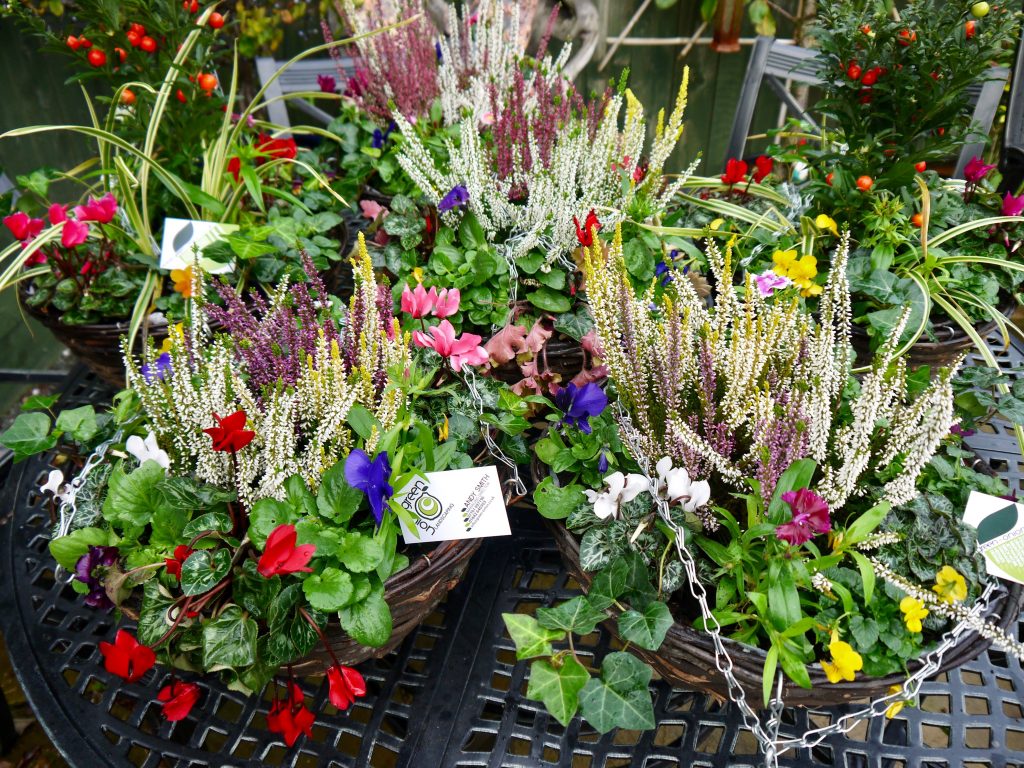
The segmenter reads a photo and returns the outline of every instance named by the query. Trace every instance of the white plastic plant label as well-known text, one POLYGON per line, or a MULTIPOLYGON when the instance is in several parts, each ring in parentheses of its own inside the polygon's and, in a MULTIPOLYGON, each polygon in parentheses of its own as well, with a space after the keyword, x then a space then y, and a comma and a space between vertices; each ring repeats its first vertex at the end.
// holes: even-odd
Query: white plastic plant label
POLYGON ((416 533, 410 531, 404 520, 400 520, 405 543, 409 544, 510 535, 510 529, 501 486, 496 467, 485 466, 463 469, 426 473, 426 480, 417 477, 394 495, 395 500, 416 519, 416 533))
POLYGON ((208 274, 218 274, 231 272, 232 264, 212 261, 201 257, 202 249, 238 229, 238 225, 185 219, 165 218, 159 266, 167 270, 183 269, 195 263, 198 255, 199 266, 208 274))
POLYGON ((979 548, 985 558, 987 572, 991 575, 1024 584, 1024 508, 1021 504, 999 497, 972 491, 965 510, 964 521, 977 529, 979 548))

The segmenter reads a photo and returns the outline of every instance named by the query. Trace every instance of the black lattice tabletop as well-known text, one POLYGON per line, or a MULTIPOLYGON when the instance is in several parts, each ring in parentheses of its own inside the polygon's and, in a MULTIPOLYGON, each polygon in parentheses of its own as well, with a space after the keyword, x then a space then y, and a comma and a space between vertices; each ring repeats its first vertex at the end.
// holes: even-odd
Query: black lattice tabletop
MULTIPOLYGON (((327 702, 326 686, 314 678, 302 682, 312 708, 319 713, 312 735, 287 748, 265 729, 271 694, 249 699, 214 682, 202 681, 203 697, 186 721, 164 723, 155 695, 170 677, 157 667, 138 684, 125 686, 104 671, 97 643, 113 636, 114 617, 85 607, 70 586, 56 581, 47 548, 51 512, 36 492, 50 465, 42 459, 15 466, 3 492, 8 522, 0 528, 0 617, 14 669, 37 716, 62 754, 76 768, 124 767, 173 768, 280 765, 337 768, 431 768, 447 766, 606 768, 661 768, 665 766, 758 766, 756 742, 741 725, 736 709, 701 695, 654 683, 657 729, 645 733, 617 731, 602 736, 577 719, 564 729, 536 703, 525 699, 529 663, 517 661, 500 614, 555 602, 573 594, 556 550, 529 510, 512 510, 514 536, 488 540, 475 558, 465 580, 397 652, 361 666, 369 691, 348 713, 338 713, 327 702)), ((906 708, 894 721, 876 720, 812 749, 783 756, 783 766, 843 766, 849 768, 1024 768, 1024 672, 1016 660, 992 651, 970 664, 925 685, 919 709, 906 708)), ((1000 426, 972 437, 972 445, 1020 492, 1024 471, 1010 429, 1000 426)), ((787 710, 783 731, 789 735, 826 724, 850 709, 787 710)), ((81 372, 69 380, 69 402, 101 402, 105 394, 81 372)), ((598 662, 609 646, 608 637, 597 631, 577 645, 598 662)), ((1000 353, 1008 363, 1024 359, 1016 349, 1000 353)))

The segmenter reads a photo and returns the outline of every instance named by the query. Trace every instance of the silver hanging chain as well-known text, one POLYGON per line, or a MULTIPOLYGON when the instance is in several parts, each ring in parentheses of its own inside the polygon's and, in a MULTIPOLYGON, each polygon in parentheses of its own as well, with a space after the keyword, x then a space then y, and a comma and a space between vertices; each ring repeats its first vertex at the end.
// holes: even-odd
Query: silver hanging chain
MULTIPOLYGON (((491 436, 489 426, 481 422, 484 442, 492 458, 504 465, 509 472, 509 479, 518 495, 524 496, 528 492, 520 477, 517 463, 503 452, 491 436)), ((462 372, 469 392, 473 400, 480 418, 484 415, 485 409, 482 397, 477 384, 475 372, 470 367, 464 367, 462 372)))
MULTIPOLYGON (((92 453, 88 456, 81 470, 67 485, 67 490, 60 495, 61 503, 58 510, 59 520, 56 530, 55 539, 68 535, 72 524, 77 514, 77 496, 89 475, 104 459, 107 452, 112 445, 121 441, 124 431, 119 427, 113 436, 96 447, 92 453)), ((63 570, 58 564, 55 575, 59 579, 63 570)), ((69 574, 69 580, 74 576, 69 574)))
MULTIPOLYGON (((726 680, 729 698, 739 709, 744 724, 758 741, 764 754, 766 768, 777 768, 779 756, 792 749, 813 748, 830 736, 848 733, 861 721, 884 715, 892 704, 911 701, 916 698, 924 682, 939 671, 945 654, 954 648, 962 635, 973 630, 968 619, 962 620, 944 634, 939 645, 922 657, 920 668, 908 677, 900 690, 877 698, 861 709, 843 716, 830 725, 806 731, 799 737, 779 738, 783 707, 783 674, 779 671, 774 695, 769 703, 769 715, 765 726, 746 700, 746 693, 733 672, 733 663, 721 635, 721 626, 709 608, 706 590, 697 575, 695 559, 685 544, 685 530, 672 520, 667 499, 654 495, 659 515, 674 534, 677 553, 686 572, 690 591, 699 604, 706 632, 711 636, 715 651, 715 666, 726 680)), ((642 440, 621 403, 616 403, 616 415, 623 441, 654 489, 656 482, 650 471, 650 461, 641 449, 642 440)), ((971 618, 978 618, 989 609, 992 597, 1002 587, 990 582, 970 610, 971 618)))

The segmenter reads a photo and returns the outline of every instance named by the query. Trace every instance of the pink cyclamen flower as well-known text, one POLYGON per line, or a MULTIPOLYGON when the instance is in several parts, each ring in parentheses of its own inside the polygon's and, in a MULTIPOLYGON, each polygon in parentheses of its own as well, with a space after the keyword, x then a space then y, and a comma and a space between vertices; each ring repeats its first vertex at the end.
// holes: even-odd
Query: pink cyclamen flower
POLYGON ((407 285, 401 296, 401 311, 409 314, 416 319, 428 316, 434 308, 438 298, 437 289, 433 287, 428 291, 423 288, 422 284, 418 284, 413 291, 407 285))
POLYGON ((793 516, 791 522, 776 526, 776 537, 794 546, 798 546, 809 541, 816 535, 829 532, 831 528, 829 509, 826 501, 810 489, 804 488, 797 491, 790 491, 782 494, 781 499, 789 505, 793 516))
POLYGON ((762 297, 768 297, 772 295, 775 290, 782 289, 789 286, 790 282, 789 278, 779 275, 772 270, 769 270, 754 277, 755 282, 759 292, 762 297))
POLYGON ((42 230, 45 222, 41 219, 30 218, 26 213, 19 211, 4 218, 3 223, 17 240, 22 241, 30 240, 39 234, 42 230))
POLYGON ((454 327, 446 318, 437 326, 430 327, 427 333, 418 330, 413 333, 413 341, 417 346, 430 348, 449 361, 455 371, 461 371, 463 365, 480 365, 488 360, 488 354, 480 344, 481 336, 465 332, 461 337, 456 338, 454 327))
POLYGON ((979 156, 974 156, 969 160, 964 169, 964 177, 967 182, 974 184, 979 183, 990 171, 996 167, 994 164, 985 164, 979 156))
POLYGON ((77 206, 74 210, 76 217, 81 221, 94 221, 101 224, 109 223, 113 218, 117 211, 117 199, 109 192, 101 198, 91 198, 89 202, 83 206, 77 206))
POLYGON ((460 290, 456 289, 442 289, 437 295, 437 299, 433 311, 434 316, 441 318, 445 318, 453 315, 459 311, 461 295, 460 290))
POLYGON ((73 248, 85 242, 89 233, 89 227, 87 223, 69 219, 64 222, 62 230, 62 244, 64 248, 73 248))
POLYGON ((48 218, 51 225, 56 225, 65 222, 67 219, 67 206, 55 203, 48 208, 48 218))
POLYGON ((388 209, 377 202, 372 200, 361 200, 359 203, 363 217, 373 221, 377 219, 381 215, 385 216, 389 213, 388 209))
POLYGON ((1024 194, 1018 196, 1014 196, 1007 190, 1002 202, 1001 215, 1006 216, 1020 216, 1024 211, 1024 194))

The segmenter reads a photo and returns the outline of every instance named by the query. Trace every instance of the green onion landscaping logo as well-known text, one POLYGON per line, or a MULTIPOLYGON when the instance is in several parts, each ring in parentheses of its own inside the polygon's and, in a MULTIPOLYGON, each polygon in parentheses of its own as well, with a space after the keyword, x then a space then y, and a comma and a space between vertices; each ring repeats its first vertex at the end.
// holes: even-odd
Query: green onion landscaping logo
POLYGON ((416 479, 409 485, 405 494, 401 499, 401 503, 404 508, 416 516, 417 527, 429 534, 434 534, 446 516, 443 506, 440 500, 429 492, 429 484, 421 479, 416 479))

